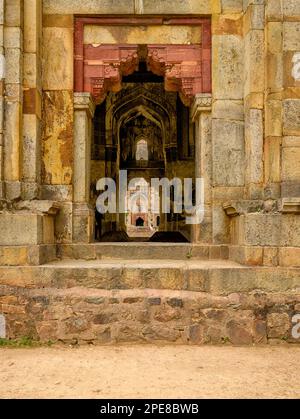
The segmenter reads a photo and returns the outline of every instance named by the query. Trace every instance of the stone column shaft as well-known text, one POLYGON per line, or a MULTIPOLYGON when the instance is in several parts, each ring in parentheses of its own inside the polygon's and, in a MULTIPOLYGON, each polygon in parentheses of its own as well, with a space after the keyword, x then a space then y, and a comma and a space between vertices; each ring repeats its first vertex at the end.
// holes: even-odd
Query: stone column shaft
POLYGON ((92 119, 94 115, 95 106, 89 93, 74 93, 74 157, 73 180, 73 241, 78 242, 88 242, 92 241, 93 237, 94 209, 90 208, 89 204, 90 192, 90 173, 91 151, 91 141, 92 119))
POLYGON ((74 96, 74 164, 73 187, 73 192, 74 202, 89 202, 90 175, 91 145, 91 125, 94 114, 95 107, 92 101, 90 93, 75 93, 74 96))
POLYGON ((205 212, 202 224, 192 226, 192 242, 194 243, 203 242, 211 242, 211 234, 212 230, 211 221, 211 167, 212 163, 211 152, 211 110, 212 100, 210 94, 197 94, 192 107, 192 118, 195 125, 195 178, 202 178, 204 181, 204 198, 205 212))
POLYGON ((22 130, 22 108, 23 94, 22 90, 23 74, 22 56, 23 52, 23 0, 5 1, 5 18, 4 41, 6 68, 5 91, 5 98, 4 151, 4 175, 6 187, 6 199, 11 200, 19 198, 21 194, 21 168, 22 152, 21 148, 22 130))
POLYGON ((40 181, 41 163, 41 98, 42 94, 41 81, 41 50, 42 26, 42 19, 41 0, 24 0, 24 79, 23 124, 23 168, 22 172, 23 188, 23 199, 32 199, 37 197, 38 193, 38 188, 40 181))
POLYGON ((244 89, 245 111, 245 146, 246 168, 245 178, 246 188, 246 194, 249 199, 261 199, 263 195, 264 169, 263 164, 264 129, 263 122, 263 114, 265 82, 265 58, 264 54, 265 46, 264 32, 265 18, 265 8, 264 4, 247 4, 244 13, 245 59, 245 74, 244 89))

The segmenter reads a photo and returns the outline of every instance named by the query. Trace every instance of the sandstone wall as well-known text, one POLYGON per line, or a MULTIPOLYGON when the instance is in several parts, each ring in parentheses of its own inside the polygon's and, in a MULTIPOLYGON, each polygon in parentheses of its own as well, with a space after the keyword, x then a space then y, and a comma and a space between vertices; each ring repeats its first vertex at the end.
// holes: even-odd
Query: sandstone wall
MULTIPOLYGON (((205 225, 199 232, 197 240, 214 243, 248 244, 246 224, 258 230, 255 240, 249 240, 249 245, 264 245, 266 240, 259 240, 266 219, 258 214, 270 215, 269 224, 277 214, 284 218, 276 227, 294 226, 296 234, 299 230, 299 206, 300 184, 300 129, 299 125, 300 101, 299 55, 300 51, 300 8, 298 0, 223 0, 159 1, 135 0, 125 1, 11 0, 0 2, 0 59, 5 65, 0 65, 1 86, 0 93, 0 197, 8 208, 17 200, 43 199, 60 202, 61 208, 56 224, 56 240, 66 242, 72 242, 72 227, 74 164, 74 79, 74 15, 160 15, 211 16, 212 22, 213 87, 212 92, 212 108, 196 120, 198 141, 202 143, 197 160, 200 174, 206 177, 206 214, 205 225)), ((85 31, 85 42, 137 42, 149 40, 155 42, 186 43, 199 41, 196 28, 179 27, 176 31, 172 26, 156 27, 105 27, 89 25, 85 31)), ((300 246, 292 233, 288 240, 268 240, 273 245, 300 246)))

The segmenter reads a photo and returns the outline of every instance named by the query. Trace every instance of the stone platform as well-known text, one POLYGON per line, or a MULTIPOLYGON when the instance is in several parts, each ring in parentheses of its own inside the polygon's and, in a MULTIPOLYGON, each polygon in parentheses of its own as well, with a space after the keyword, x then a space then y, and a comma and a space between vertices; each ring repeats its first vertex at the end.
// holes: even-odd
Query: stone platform
POLYGON ((104 344, 127 342, 139 343, 156 342, 166 343, 215 344, 229 343, 243 345, 274 343, 300 343, 291 337, 292 319, 295 314, 300 312, 300 268, 263 266, 246 266, 230 260, 226 246, 194 246, 183 244, 108 244, 58 246, 58 259, 38 266, 0 266, 0 310, 6 321, 7 337, 31 336, 42 341, 59 340, 68 343, 99 343, 104 344))

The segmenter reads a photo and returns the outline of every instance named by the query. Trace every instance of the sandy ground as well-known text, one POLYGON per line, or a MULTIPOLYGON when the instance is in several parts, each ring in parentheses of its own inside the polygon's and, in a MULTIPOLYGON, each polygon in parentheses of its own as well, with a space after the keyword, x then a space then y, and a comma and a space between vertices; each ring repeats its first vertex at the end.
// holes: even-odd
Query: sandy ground
POLYGON ((93 347, 83 346, 76 348, 63 347, 24 349, 0 349, 0 398, 7 398, 168 398, 300 398, 300 347, 232 348, 228 347, 143 346, 93 347))

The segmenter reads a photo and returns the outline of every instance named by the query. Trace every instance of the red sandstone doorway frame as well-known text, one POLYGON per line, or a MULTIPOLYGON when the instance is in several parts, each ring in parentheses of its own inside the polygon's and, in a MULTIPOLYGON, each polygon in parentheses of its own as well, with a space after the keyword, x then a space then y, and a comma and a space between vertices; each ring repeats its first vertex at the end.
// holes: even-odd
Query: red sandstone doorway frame
MULTIPOLYGON (((172 17, 167 16, 161 17, 99 16, 93 17, 75 16, 74 47, 74 60, 75 124, 77 119, 75 114, 85 111, 88 120, 84 136, 74 135, 74 149, 83 149, 88 160, 91 138, 91 126, 93 115, 90 109, 94 107, 94 103, 100 103, 105 97, 107 92, 111 90, 118 91, 121 85, 122 76, 133 72, 138 60, 135 48, 139 45, 102 45, 112 49, 108 52, 115 53, 115 61, 93 63, 94 70, 98 71, 96 78, 94 72, 92 76, 85 77, 85 70, 89 65, 89 61, 85 67, 84 25, 136 26, 161 25, 166 24, 175 25, 198 26, 202 31, 201 43, 196 45, 148 45, 151 70, 157 74, 164 75, 166 90, 178 91, 183 100, 187 99, 187 104, 191 107, 193 120, 196 124, 195 151, 195 171, 196 177, 207 177, 203 170, 201 144, 207 131, 204 120, 210 118, 211 106, 212 78, 212 48, 211 17, 172 17), (176 58, 176 48, 181 50, 178 55, 182 58, 176 58), (198 56, 194 54, 198 48, 198 56), (168 57, 173 56, 173 60, 168 57)), ((80 236, 80 241, 88 242, 93 241, 93 212, 89 205, 88 199, 81 199, 79 213, 80 234, 74 233, 74 227, 78 222, 73 223, 73 240, 80 236), (83 240, 82 225, 86 226, 86 239, 83 240)), ((74 153, 74 178, 78 180, 78 185, 74 184, 74 188, 82 195, 88 196, 89 174, 89 162, 82 163, 82 159, 74 153), (83 165, 85 169, 83 174, 83 165)), ((198 242, 200 227, 196 226, 192 231, 192 242, 198 242)))
POLYGON ((108 91, 120 88, 122 74, 127 75, 134 71, 136 63, 137 45, 125 44, 101 45, 100 49, 94 48, 89 52, 84 45, 84 31, 85 25, 91 25, 102 26, 106 25, 115 26, 148 26, 175 25, 196 26, 201 30, 201 43, 196 45, 180 44, 172 44, 149 45, 149 57, 152 67, 152 71, 165 77, 166 90, 179 91, 183 97, 187 97, 187 102, 189 106, 197 93, 211 93, 212 87, 212 74, 211 70, 212 48, 211 17, 205 17, 128 17, 82 17, 75 17, 74 50, 74 92, 90 92, 96 102, 102 101, 108 91), (85 76, 90 66, 85 64, 85 54, 93 61, 94 75, 85 76), (105 63, 95 66, 95 59, 103 54, 110 59, 105 63), (99 75, 96 77, 97 71, 99 75))

